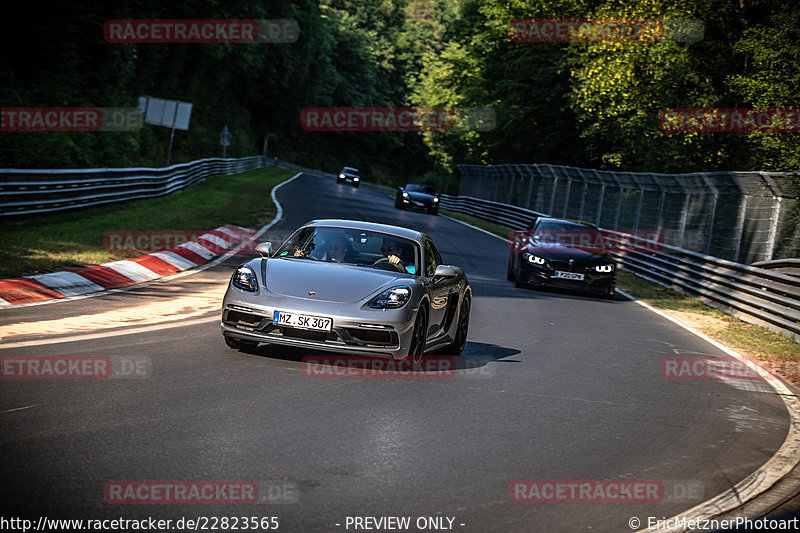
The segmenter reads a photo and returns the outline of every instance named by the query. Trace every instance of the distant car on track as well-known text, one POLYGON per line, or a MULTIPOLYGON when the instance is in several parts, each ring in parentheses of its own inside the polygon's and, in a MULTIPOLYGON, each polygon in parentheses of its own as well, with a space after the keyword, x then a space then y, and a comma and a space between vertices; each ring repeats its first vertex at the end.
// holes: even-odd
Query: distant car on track
POLYGON ((514 281, 516 287, 549 286, 583 291, 611 299, 615 295, 616 273, 616 264, 607 250, 602 234, 598 228, 591 224, 572 220, 544 217, 540 217, 525 231, 514 231, 507 270, 508 281, 514 281))
POLYGON ((359 170, 352 167, 344 166, 340 172, 337 177, 337 183, 350 183, 355 187, 359 187, 360 179, 359 170))
POLYGON ((439 198, 432 186, 423 184, 409 183, 403 187, 399 187, 396 194, 395 207, 400 209, 413 208, 423 209, 432 214, 437 214, 439 207, 439 198))
POLYGON ((282 344, 321 350, 404 359, 408 357, 418 364, 424 353, 438 349, 447 355, 458 355, 465 346, 468 331, 472 290, 461 268, 444 264, 434 243, 427 234, 395 226, 347 220, 315 220, 299 228, 273 254, 271 243, 261 243, 255 248, 262 256, 239 266, 233 274, 223 301, 221 328, 228 347, 239 349, 253 349, 261 342, 282 344))

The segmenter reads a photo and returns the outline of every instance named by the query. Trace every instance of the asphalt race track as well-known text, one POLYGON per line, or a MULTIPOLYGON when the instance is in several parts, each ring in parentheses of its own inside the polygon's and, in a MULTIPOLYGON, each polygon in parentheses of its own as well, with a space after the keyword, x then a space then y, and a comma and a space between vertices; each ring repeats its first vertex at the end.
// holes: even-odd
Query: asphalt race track
MULTIPOLYGON (((506 278, 507 243, 445 217, 394 209, 392 198, 304 174, 277 191, 285 213, 268 234, 275 242, 313 218, 338 217, 396 224, 428 232, 437 244, 446 262, 463 267, 474 294, 469 340, 455 376, 448 379, 309 379, 300 370, 303 351, 263 345, 252 355, 227 348, 220 334, 218 309, 187 320, 170 320, 144 328, 108 329, 52 342, 46 329, 31 337, 2 339, 0 355, 66 355, 127 357, 146 362, 147 374, 135 379, 75 380, 1 380, 0 385, 0 465, 2 516, 73 518, 279 517, 280 531, 354 531, 346 517, 411 517, 411 532, 418 517, 438 517, 440 528, 471 532, 530 531, 544 532, 629 531, 629 518, 670 517, 731 488, 769 459, 786 439, 789 418, 783 403, 771 387, 760 381, 671 380, 661 377, 662 357, 703 355, 727 357, 715 347, 619 294, 612 301, 561 292, 516 289, 506 278), (104 487, 111 480, 254 480, 274 496, 258 504, 109 504, 104 499, 104 487), (673 490, 662 502, 512 502, 508 485, 523 480, 656 480, 673 490)), ((241 256, 201 273, 109 295, 48 305, 0 310, 0 326, 28 321, 53 321, 149 302, 163 302, 199 288, 224 286, 241 256)))

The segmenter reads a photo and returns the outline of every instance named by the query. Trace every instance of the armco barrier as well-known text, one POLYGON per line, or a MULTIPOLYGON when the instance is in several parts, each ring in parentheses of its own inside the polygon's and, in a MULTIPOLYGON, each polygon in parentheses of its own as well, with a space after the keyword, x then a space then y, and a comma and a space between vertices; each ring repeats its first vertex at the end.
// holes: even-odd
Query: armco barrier
POLYGON ((233 174, 267 166, 274 166, 273 160, 260 156, 253 156, 236 159, 204 159, 162 168, 117 168, 72 170, 66 169, 29 170, 23 169, 0 169, 0 217, 52 212, 142 198, 164 196, 215 175, 233 174))

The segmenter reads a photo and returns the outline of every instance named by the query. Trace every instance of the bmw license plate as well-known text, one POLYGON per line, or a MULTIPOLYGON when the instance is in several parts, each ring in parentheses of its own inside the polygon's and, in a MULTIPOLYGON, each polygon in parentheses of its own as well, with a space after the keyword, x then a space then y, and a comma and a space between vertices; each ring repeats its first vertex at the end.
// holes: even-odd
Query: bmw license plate
POLYGON ((282 326, 319 331, 331 331, 332 325, 332 318, 320 317, 297 314, 278 311, 274 311, 273 322, 275 325, 282 326))
POLYGON ((584 280, 584 273, 579 273, 560 271, 556 271, 554 277, 556 278, 574 280, 580 280, 580 281, 584 280))

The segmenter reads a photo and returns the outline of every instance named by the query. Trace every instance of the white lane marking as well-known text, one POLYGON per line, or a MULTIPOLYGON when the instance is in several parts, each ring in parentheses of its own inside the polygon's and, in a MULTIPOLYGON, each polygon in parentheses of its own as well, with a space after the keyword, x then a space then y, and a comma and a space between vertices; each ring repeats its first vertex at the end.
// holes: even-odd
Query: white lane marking
MULTIPOLYGON (((794 391, 785 384, 777 375, 775 379, 765 380, 774 390, 784 403, 790 418, 790 426, 785 441, 772 457, 765 462, 762 466, 730 489, 684 512, 667 519, 663 523, 677 524, 679 519, 694 520, 703 520, 717 517, 745 505, 764 493, 788 475, 800 462, 800 400, 794 391)), ((728 347, 664 312, 659 310, 617 288, 619 294, 687 330, 748 367, 755 372, 764 371, 757 364, 728 347)), ((637 533, 651 533, 655 531, 666 533, 676 533, 684 531, 678 527, 671 529, 663 526, 659 528, 640 529, 637 533)), ((459 220, 453 219, 462 224, 486 233, 486 231, 459 220)), ((491 233, 495 237, 500 238, 510 244, 510 241, 491 233)))
POLYGON ((24 410, 43 405, 45 404, 34 404, 32 405, 22 407, 14 408, 6 410, 0 411, 0 413, 8 413, 17 411, 24 410))
MULTIPOLYGON (((769 384, 783 401, 790 417, 790 426, 785 441, 772 457, 758 469, 730 489, 684 512, 667 519, 667 523, 678 524, 678 519, 697 520, 711 519, 740 507, 764 493, 791 472, 800 461, 800 400, 790 388, 779 378, 764 380, 769 384)), ((665 318, 699 337, 740 362, 755 372, 763 372, 764 369, 739 353, 698 331, 666 313, 621 291, 620 292, 634 302, 665 318)), ((663 527, 657 529, 649 528, 639 532, 676 532, 684 530, 663 527)))
POLYGON ((49 288, 54 290, 66 296, 74 296, 96 291, 103 291, 103 287, 76 273, 64 271, 40 275, 26 276, 35 280, 49 288))
POLYGON ((152 331, 197 325, 220 320, 219 314, 215 311, 213 316, 171 323, 165 327, 164 323, 161 323, 121 330, 111 330, 88 334, 72 335, 60 337, 52 337, 34 340, 5 343, 0 344, 0 350, 21 348, 64 343, 94 340, 118 336, 149 332, 152 331))
POLYGON ((481 232, 510 244, 509 240, 505 238, 495 234, 489 231, 472 225, 466 222, 450 217, 446 215, 440 215, 449 219, 469 227, 473 229, 481 232))
MULTIPOLYGON (((195 274, 214 267, 219 264, 225 261, 239 251, 240 249, 251 244, 248 242, 244 242, 216 259, 194 269, 166 276, 153 280, 144 282, 129 286, 106 290, 99 292, 50 300, 17 304, 13 305, 4 306, 0 309, 12 309, 24 307, 54 304, 62 302, 72 301, 112 294, 120 293, 155 283, 163 282, 195 274)), ((298 172, 297 174, 272 188, 271 196, 277 208, 276 215, 271 222, 259 229, 253 237, 256 238, 265 232, 281 219, 283 211, 275 196, 275 191, 299 177, 304 172, 298 172)))

